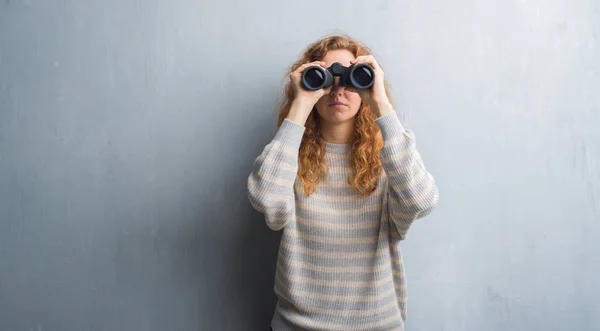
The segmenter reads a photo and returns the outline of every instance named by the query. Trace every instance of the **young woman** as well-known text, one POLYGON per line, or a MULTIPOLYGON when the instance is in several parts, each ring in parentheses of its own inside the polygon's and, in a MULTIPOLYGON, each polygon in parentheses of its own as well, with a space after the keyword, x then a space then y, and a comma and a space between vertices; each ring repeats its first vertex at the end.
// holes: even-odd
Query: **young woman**
POLYGON ((283 230, 279 249, 274 289, 278 300, 271 324, 272 330, 403 330, 406 317, 406 287, 400 245, 413 221, 430 213, 438 202, 438 191, 433 176, 427 171, 415 146, 415 135, 402 125, 392 103, 382 69, 366 46, 344 34, 324 38, 308 46, 304 54, 291 68, 278 121, 278 131, 256 160, 247 182, 249 199, 254 208, 265 215, 266 224, 271 230, 283 230), (306 89, 301 82, 302 73, 308 66, 317 65, 328 68, 336 61, 347 67, 353 64, 368 64, 374 69, 375 77, 373 85, 367 89, 344 86, 336 76, 332 86, 314 91, 306 89))

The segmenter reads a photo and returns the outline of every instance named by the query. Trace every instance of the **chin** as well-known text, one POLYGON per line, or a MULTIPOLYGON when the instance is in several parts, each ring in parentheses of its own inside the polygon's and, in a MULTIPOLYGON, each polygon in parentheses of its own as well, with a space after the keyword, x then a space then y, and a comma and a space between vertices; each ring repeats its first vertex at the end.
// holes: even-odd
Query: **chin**
POLYGON ((327 117, 327 121, 333 124, 338 124, 353 120, 356 114, 352 114, 347 112, 334 112, 336 113, 329 114, 327 117))

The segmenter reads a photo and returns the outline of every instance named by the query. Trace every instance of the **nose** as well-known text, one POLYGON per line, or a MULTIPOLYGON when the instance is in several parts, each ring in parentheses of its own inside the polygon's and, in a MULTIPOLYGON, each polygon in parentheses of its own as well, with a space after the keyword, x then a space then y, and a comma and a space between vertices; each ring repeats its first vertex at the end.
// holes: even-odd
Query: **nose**
POLYGON ((333 95, 342 94, 344 91, 345 87, 341 84, 340 77, 335 77, 332 86, 331 92, 330 92, 333 97, 333 95))

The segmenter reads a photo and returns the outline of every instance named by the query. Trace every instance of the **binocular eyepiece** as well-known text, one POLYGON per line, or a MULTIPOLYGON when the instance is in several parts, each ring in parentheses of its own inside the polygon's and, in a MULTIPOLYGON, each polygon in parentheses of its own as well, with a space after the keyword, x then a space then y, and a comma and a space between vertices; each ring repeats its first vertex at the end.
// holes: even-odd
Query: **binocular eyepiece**
POLYGON ((362 89, 370 88, 374 82, 375 74, 373 68, 367 64, 354 64, 348 67, 343 66, 340 62, 335 62, 328 68, 315 65, 307 67, 303 72, 301 81, 304 88, 308 90, 318 90, 323 88, 327 88, 332 85, 335 76, 340 76, 340 84, 344 86, 349 86, 362 89))

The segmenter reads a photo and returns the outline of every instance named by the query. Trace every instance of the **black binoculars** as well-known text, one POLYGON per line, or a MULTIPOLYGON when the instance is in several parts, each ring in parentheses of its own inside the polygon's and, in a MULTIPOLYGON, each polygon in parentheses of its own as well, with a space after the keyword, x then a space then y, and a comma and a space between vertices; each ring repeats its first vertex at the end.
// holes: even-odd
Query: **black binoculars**
POLYGON ((323 88, 327 88, 332 85, 335 76, 340 76, 340 84, 344 86, 349 86, 361 89, 369 88, 373 85, 375 76, 373 68, 367 64, 354 64, 348 67, 343 66, 340 62, 335 62, 328 68, 315 65, 307 67, 303 72, 302 77, 302 85, 308 90, 318 90, 323 88))

